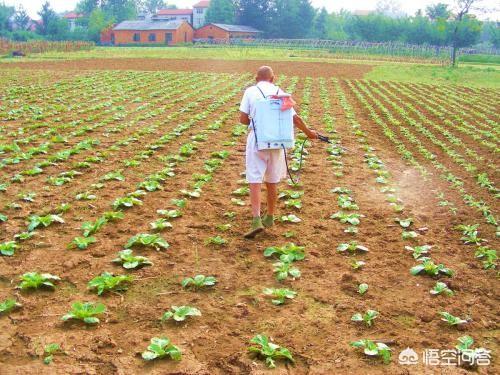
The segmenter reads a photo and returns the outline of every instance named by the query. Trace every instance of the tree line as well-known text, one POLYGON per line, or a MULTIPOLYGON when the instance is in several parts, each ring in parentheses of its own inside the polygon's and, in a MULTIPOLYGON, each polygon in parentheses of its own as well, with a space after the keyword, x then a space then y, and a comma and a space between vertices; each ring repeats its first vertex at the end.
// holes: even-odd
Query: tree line
MULTIPOLYGON (((500 31, 498 22, 481 22, 470 11, 475 0, 456 0, 457 9, 453 12, 449 5, 442 3, 431 5, 411 16, 406 15, 389 0, 381 1, 374 12, 364 15, 356 15, 346 11, 329 13, 325 8, 317 9, 312 6, 310 0, 211 0, 207 13, 206 22, 247 25, 263 31, 263 36, 267 38, 351 40, 374 42, 403 42, 413 44, 428 44, 432 45, 466 47, 479 44, 500 48, 500 31), (467 11, 460 13, 465 7, 467 11)), ((76 27, 71 31, 66 20, 55 12, 47 0, 43 4, 38 14, 40 21, 33 25, 26 11, 20 6, 16 8, 0 3, 0 36, 18 40, 38 39, 61 40, 93 40, 98 42, 101 30, 115 23, 134 18, 140 13, 154 13, 159 9, 176 7, 162 0, 80 0, 73 11, 84 16, 76 20, 76 27)))

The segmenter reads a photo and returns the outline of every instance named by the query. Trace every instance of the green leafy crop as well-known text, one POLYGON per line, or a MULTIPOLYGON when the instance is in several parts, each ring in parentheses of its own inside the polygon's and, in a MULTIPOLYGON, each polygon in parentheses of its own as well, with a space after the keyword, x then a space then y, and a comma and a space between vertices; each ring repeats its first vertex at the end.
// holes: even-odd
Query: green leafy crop
POLYGON ((277 280, 282 281, 290 277, 294 278, 298 278, 302 275, 299 269, 295 267, 293 267, 291 262, 286 262, 278 261, 280 262, 275 262, 273 265, 273 269, 277 280))
POLYGON ((212 245, 223 246, 227 244, 227 240, 218 235, 213 237, 208 238, 205 242, 208 245, 212 245))
POLYGON ((1 243, 0 244, 0 254, 6 256, 13 256, 15 252, 19 247, 15 241, 9 241, 1 243))
POLYGON ((267 336, 259 334, 254 337, 250 340, 250 343, 255 345, 250 346, 248 349, 251 353, 255 353, 259 356, 265 359, 266 365, 270 368, 276 368, 275 360, 282 359, 287 360, 294 363, 294 360, 290 351, 286 348, 278 345, 271 342, 267 336))
POLYGON ((44 364, 48 365, 52 363, 54 354, 58 353, 61 349, 58 343, 52 343, 51 344, 47 344, 44 348, 44 356, 45 354, 44 361, 43 359, 44 364))
POLYGON ((96 241, 95 237, 89 236, 91 237, 75 237, 71 243, 70 244, 71 247, 73 247, 77 248, 81 250, 87 249, 89 245, 96 242, 96 241))
POLYGON ((364 215, 356 213, 345 213, 341 211, 338 211, 330 216, 330 218, 339 220, 342 223, 347 223, 351 225, 356 226, 360 224, 360 218, 365 217, 364 215))
POLYGON ((431 294, 433 295, 444 294, 448 296, 453 296, 454 294, 454 292, 448 287, 446 283, 437 281, 435 285, 430 291, 431 294))
POLYGON ((351 319, 352 321, 357 322, 363 322, 369 327, 373 324, 373 320, 378 317, 379 313, 375 310, 368 309, 365 314, 358 313, 354 314, 351 319))
POLYGON ((152 265, 153 263, 149 261, 149 259, 143 256, 137 256, 133 255, 133 251, 130 249, 125 249, 118 253, 119 256, 112 261, 116 263, 121 263, 125 269, 133 269, 144 266, 148 265, 152 265))
POLYGON ((0 314, 8 313, 9 312, 16 308, 22 306, 14 299, 9 298, 1 302, 0 303, 0 314))
POLYGON ((273 255, 277 255, 282 262, 291 262, 305 259, 305 253, 304 251, 305 247, 296 245, 293 243, 289 243, 285 245, 280 247, 269 247, 264 250, 264 256, 269 257, 273 255))
POLYGON ((50 225, 55 222, 60 223, 64 223, 64 220, 58 215, 53 214, 49 214, 44 216, 34 215, 30 216, 29 219, 28 226, 27 230, 30 232, 40 226, 48 227, 50 225))
POLYGON ((213 276, 195 275, 197 276, 185 278, 182 282, 181 285, 185 288, 192 286, 196 288, 202 288, 206 286, 211 286, 215 285, 217 281, 215 277, 213 276))
POLYGON ((80 320, 87 324, 97 324, 101 321, 95 316, 103 314, 106 310, 105 304, 99 303, 86 302, 84 303, 80 302, 76 302, 71 305, 71 310, 61 318, 64 321, 73 320, 71 319, 80 320))
POLYGON ((147 348, 147 350, 142 353, 142 358, 147 361, 169 357, 174 360, 179 361, 181 360, 181 352, 179 348, 171 343, 169 339, 165 337, 155 337, 151 339, 151 343, 147 348))
POLYGON ((360 295, 364 295, 368 290, 369 287, 368 284, 364 283, 360 284, 359 283, 358 289, 359 290, 357 290, 360 295))
POLYGON ((370 250, 364 246, 358 244, 357 241, 351 241, 348 243, 342 243, 337 246, 337 251, 340 252, 346 252, 346 251, 352 254, 356 252, 356 250, 363 252, 367 252, 370 250))
POLYGON ((21 282, 17 287, 23 290, 30 289, 37 289, 41 287, 56 288, 53 282, 61 280, 58 276, 53 275, 49 273, 45 273, 41 274, 36 272, 29 272, 24 274, 20 278, 21 282))
POLYGON ((423 255, 427 255, 432 247, 431 245, 424 245, 420 246, 417 246, 413 247, 409 246, 405 246, 405 249, 413 252, 412 256, 413 254, 414 259, 417 259, 423 255))
POLYGON ((106 291, 117 290, 127 290, 127 284, 133 281, 133 277, 129 275, 119 275, 115 276, 108 272, 104 272, 99 276, 94 277, 88 284, 88 289, 96 289, 99 296, 106 291))
POLYGON ((171 310, 165 312, 162 317, 160 321, 165 321, 170 319, 174 319, 176 321, 184 321, 187 317, 192 316, 201 316, 201 312, 197 308, 189 306, 171 306, 171 310))
POLYGON ((291 299, 295 298, 297 294, 295 291, 285 288, 266 288, 263 290, 263 294, 274 298, 270 301, 275 305, 280 305, 284 304, 286 299, 291 299))
POLYGON ((386 364, 390 363, 391 359, 391 350, 386 344, 379 342, 374 342, 368 339, 362 339, 351 343, 350 345, 355 348, 362 348, 366 355, 371 356, 381 357, 386 364))
POLYGON ((439 315, 441 315, 442 319, 440 320, 444 321, 450 325, 459 325, 468 323, 468 321, 455 316, 447 312, 440 312, 439 315))
POLYGON ((160 235, 156 234, 140 233, 130 238, 126 244, 125 243, 125 248, 130 248, 136 245, 142 246, 153 247, 158 251, 162 248, 166 249, 170 246, 167 241, 163 239, 160 235))
POLYGON ((422 264, 412 267, 410 271, 412 275, 417 275, 421 273, 424 273, 431 276, 438 276, 439 274, 443 274, 447 276, 453 276, 453 271, 447 268, 442 264, 437 264, 437 265, 433 262, 431 258, 427 257, 423 257, 418 259, 422 264))

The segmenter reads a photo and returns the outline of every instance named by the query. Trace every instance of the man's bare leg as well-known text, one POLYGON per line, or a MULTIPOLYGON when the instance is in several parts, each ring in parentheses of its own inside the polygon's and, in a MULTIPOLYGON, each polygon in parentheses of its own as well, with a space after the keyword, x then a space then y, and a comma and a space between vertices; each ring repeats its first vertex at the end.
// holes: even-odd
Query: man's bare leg
POLYGON ((252 238, 264 229, 260 216, 261 204, 261 183, 250 183, 250 197, 252 216, 253 216, 251 228, 244 236, 246 238, 252 238))
POLYGON ((266 183, 267 193, 267 211, 266 215, 265 215, 262 220, 264 227, 271 227, 274 223, 274 216, 276 211, 277 201, 277 189, 278 183, 266 183))

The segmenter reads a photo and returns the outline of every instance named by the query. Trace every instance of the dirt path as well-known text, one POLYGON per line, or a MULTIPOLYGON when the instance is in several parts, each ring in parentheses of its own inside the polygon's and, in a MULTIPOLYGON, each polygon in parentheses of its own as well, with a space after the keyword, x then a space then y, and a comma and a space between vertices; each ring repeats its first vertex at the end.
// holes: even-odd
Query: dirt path
POLYGON ((122 59, 88 59, 64 61, 49 61, 0 64, 0 69, 8 69, 17 68, 30 70, 37 69, 62 71, 71 70, 77 71, 88 70, 131 70, 154 71, 162 70, 175 71, 196 71, 220 73, 244 73, 253 72, 263 65, 271 65, 277 74, 294 75, 302 77, 332 77, 356 79, 361 77, 372 69, 371 65, 332 63, 306 62, 284 62, 261 60, 238 61, 207 59, 191 59, 187 60, 169 59, 155 59, 126 58, 122 59))

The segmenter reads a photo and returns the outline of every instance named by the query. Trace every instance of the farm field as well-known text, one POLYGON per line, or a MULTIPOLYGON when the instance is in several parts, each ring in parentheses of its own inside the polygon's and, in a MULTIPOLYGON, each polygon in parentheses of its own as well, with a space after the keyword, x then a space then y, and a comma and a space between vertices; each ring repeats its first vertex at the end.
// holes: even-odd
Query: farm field
MULTIPOLYGON (((115 65, 96 61, 86 70, 77 61, 0 64, 0 303, 0 373, 175 374, 349 374, 498 373, 498 276, 497 272, 499 175, 499 90, 495 88, 364 79, 370 65, 295 63, 273 63, 280 87, 293 94, 301 116, 316 130, 331 137, 333 145, 308 142, 299 185, 281 183, 278 224, 253 241, 241 238, 250 221, 244 166, 246 127, 237 123, 239 102, 244 88, 253 83, 253 71, 260 61, 215 63, 203 71, 182 71, 170 62, 155 71, 127 66, 126 59, 115 65), (473 347, 491 350, 491 365, 475 368, 423 365, 424 349, 453 349, 465 335, 474 338, 473 347), (277 359, 275 370, 267 370, 266 362, 248 353, 251 339, 260 334, 289 350, 295 363, 277 359), (182 360, 162 359, 147 361, 140 357, 154 337, 167 337, 182 353, 182 360), (388 345, 393 357, 389 363, 383 345, 378 356, 367 356, 352 343, 361 340, 388 345), (408 347, 420 354, 417 365, 399 365, 397 355, 408 347), (75 302, 92 302, 96 312, 79 321, 77 309, 68 315, 75 302), (200 288, 182 281, 198 275, 210 276, 200 288), (191 306, 186 316, 173 314, 172 306, 191 306), (281 302, 272 288, 289 288, 281 302)), ((293 171, 298 168, 299 148, 289 154, 293 171)))

